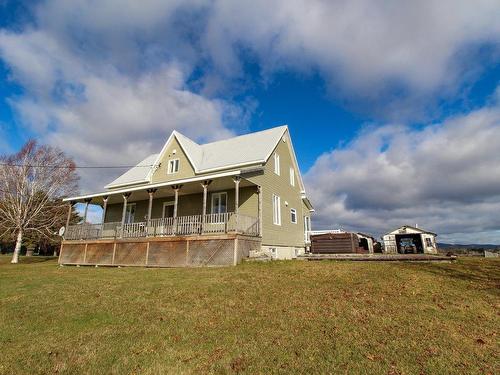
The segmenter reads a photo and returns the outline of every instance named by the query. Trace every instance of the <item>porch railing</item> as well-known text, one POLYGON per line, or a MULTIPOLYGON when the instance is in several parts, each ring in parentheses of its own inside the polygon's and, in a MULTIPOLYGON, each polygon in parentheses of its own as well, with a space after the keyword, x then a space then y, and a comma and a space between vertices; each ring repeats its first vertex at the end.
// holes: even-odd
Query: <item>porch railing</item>
POLYGON ((216 214, 181 216, 156 219, 152 219, 148 222, 139 222, 126 224, 122 226, 120 222, 115 222, 100 224, 82 224, 69 226, 64 235, 64 240, 78 240, 108 238, 134 238, 163 236, 238 233, 254 236, 259 236, 259 227, 258 218, 246 215, 229 212, 216 214))

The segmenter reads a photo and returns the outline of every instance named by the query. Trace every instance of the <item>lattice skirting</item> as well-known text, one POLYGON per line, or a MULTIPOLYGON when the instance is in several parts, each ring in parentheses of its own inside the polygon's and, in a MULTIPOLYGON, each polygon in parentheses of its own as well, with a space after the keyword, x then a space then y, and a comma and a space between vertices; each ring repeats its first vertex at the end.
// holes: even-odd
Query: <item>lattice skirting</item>
POLYGON ((250 237, 238 235, 223 237, 219 236, 187 237, 180 239, 175 238, 130 240, 104 241, 66 241, 62 243, 59 259, 59 264, 86 265, 131 266, 166 267, 184 267, 236 265, 249 255, 250 251, 261 248, 261 239, 257 237, 250 237))

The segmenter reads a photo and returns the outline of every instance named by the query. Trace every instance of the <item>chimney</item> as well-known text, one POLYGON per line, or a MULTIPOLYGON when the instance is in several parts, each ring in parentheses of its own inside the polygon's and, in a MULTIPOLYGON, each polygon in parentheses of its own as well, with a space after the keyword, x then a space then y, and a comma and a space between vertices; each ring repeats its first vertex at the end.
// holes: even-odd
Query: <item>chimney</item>
POLYGON ((415 226, 415 228, 418 228, 418 223, 416 223, 415 226))

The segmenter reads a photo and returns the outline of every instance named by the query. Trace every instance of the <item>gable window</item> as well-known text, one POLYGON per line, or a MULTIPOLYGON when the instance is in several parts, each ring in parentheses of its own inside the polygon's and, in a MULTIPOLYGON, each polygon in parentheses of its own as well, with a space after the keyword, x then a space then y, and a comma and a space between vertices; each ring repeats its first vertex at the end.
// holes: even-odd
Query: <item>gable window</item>
POLYGON ((169 159, 168 165, 167 174, 171 174, 176 173, 179 171, 179 159, 171 159, 170 161, 169 159))
POLYGON ((278 153, 275 153, 274 156, 274 173, 278 175, 280 175, 280 158, 278 153))
POLYGON ((126 207, 125 220, 125 224, 129 224, 134 223, 136 207, 136 203, 128 203, 126 207))
POLYGON ((291 221, 292 223, 297 224, 297 214, 296 209, 292 208, 290 211, 291 217, 291 221))
POLYGON ((273 208, 273 223, 276 225, 281 225, 281 201, 279 196, 273 194, 272 200, 273 208))
POLYGON ((290 184, 291 186, 295 186, 295 172, 293 168, 294 167, 290 167, 290 184))
POLYGON ((227 211, 227 194, 226 192, 223 192, 219 193, 213 193, 211 199, 211 213, 213 214, 217 214, 226 213, 227 211))

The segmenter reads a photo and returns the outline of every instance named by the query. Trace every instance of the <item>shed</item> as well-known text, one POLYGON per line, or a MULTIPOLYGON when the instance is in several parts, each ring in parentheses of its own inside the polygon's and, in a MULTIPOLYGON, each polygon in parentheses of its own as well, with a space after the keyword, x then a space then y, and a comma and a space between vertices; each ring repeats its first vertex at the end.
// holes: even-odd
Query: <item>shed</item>
POLYGON ((314 235, 311 235, 311 253, 316 254, 337 254, 360 253, 371 253, 373 249, 372 245, 370 250, 369 241, 364 237, 352 232, 346 232, 344 233, 326 233, 314 235), (366 246, 365 246, 359 242, 366 242, 366 246), (364 239, 364 241, 360 241, 360 239, 364 239))
POLYGON ((376 242, 376 240, 373 236, 363 233, 359 232, 357 233, 356 233, 359 239, 359 247, 362 247, 363 249, 371 254, 374 253, 374 246, 376 242))
POLYGON ((422 253, 437 254, 437 247, 436 240, 437 234, 414 226, 405 225, 387 233, 382 237, 384 244, 384 253, 399 253, 403 254, 408 253, 422 253))

